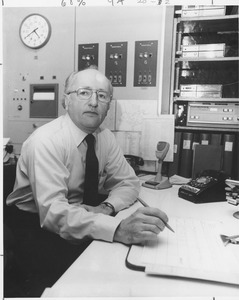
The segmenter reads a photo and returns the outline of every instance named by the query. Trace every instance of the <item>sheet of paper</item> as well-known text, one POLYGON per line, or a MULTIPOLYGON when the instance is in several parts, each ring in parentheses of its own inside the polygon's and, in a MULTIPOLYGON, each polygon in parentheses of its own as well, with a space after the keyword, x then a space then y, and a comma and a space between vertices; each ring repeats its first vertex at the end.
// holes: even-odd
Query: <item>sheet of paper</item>
POLYGON ((155 117, 157 116, 157 112, 158 102, 157 100, 118 100, 116 104, 116 130, 119 131, 139 131, 139 133, 142 129, 142 126, 143 120, 146 116, 147 118, 151 117, 155 117))
POLYGON ((220 225, 218 222, 210 221, 202 221, 191 219, 170 218, 170 226, 175 230, 175 234, 168 230, 165 230, 158 240, 158 242, 154 244, 148 244, 144 249, 142 259, 143 263, 165 266, 169 266, 175 268, 175 270, 184 268, 186 270, 185 274, 193 276, 195 271, 198 270, 205 272, 205 274, 212 272, 216 275, 222 272, 230 274, 231 273, 238 274, 237 276, 239 279, 239 262, 236 262, 233 256, 228 256, 228 249, 224 246, 220 237, 220 225))
POLYGON ((114 132, 115 137, 117 142, 121 148, 124 154, 127 154, 139 156, 140 152, 140 133, 138 132, 114 132))
MULTIPOLYGON (((221 223, 213 221, 182 218, 174 218, 170 217, 170 226, 174 229, 175 233, 165 229, 159 236, 157 242, 149 242, 140 250, 137 246, 135 250, 135 255, 140 257, 129 258, 132 262, 146 267, 145 272, 151 274, 185 277, 209 280, 231 283, 239 285, 239 259, 230 251, 230 247, 225 247, 220 237, 221 232, 221 223)), ((132 247, 130 251, 134 251, 132 247)))
POLYGON ((174 138, 174 115, 162 115, 152 118, 145 118, 143 121, 142 126, 141 149, 141 156, 146 160, 157 160, 155 152, 157 147, 157 143, 160 141, 164 141, 169 143, 170 147, 168 152, 164 160, 172 162, 173 160, 174 138))

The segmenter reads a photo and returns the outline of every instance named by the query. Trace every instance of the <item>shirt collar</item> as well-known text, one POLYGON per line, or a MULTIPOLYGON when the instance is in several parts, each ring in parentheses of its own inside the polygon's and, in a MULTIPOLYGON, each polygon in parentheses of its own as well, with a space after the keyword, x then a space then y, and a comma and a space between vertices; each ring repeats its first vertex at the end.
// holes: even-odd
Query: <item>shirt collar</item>
MULTIPOLYGON (((77 127, 71 119, 68 113, 66 113, 65 117, 67 125, 66 123, 66 125, 69 129, 77 147, 79 146, 88 134, 77 127)), ((96 139, 97 137, 97 135, 100 131, 100 129, 98 129, 93 133, 92 133, 95 137, 96 139)))

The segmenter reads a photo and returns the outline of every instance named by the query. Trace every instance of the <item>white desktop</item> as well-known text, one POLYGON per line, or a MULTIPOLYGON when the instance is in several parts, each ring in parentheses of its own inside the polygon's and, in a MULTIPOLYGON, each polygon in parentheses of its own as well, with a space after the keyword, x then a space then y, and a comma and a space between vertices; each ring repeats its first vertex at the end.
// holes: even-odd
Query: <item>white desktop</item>
MULTIPOLYGON (((202 280, 148 275, 144 272, 130 269, 125 264, 127 255, 130 247, 119 243, 110 243, 102 241, 93 241, 91 244, 82 254, 51 288, 46 288, 42 297, 128 297, 203 297, 203 299, 223 299, 219 297, 239 299, 239 285, 222 283, 202 280)), ((228 235, 234 235, 238 234, 239 224, 239 220, 233 217, 236 208, 225 201, 202 204, 196 204, 178 197, 178 185, 173 185, 173 187, 161 190, 157 190, 141 187, 140 196, 150 206, 155 206, 166 212, 169 217, 169 225, 170 223, 170 218, 193 218, 201 220, 212 220, 218 222, 222 222, 223 225, 221 234, 228 235)), ((128 209, 120 212, 116 217, 123 219, 143 204, 137 202, 128 209)), ((226 249, 236 257, 235 264, 239 264, 239 245, 229 244, 226 249)))

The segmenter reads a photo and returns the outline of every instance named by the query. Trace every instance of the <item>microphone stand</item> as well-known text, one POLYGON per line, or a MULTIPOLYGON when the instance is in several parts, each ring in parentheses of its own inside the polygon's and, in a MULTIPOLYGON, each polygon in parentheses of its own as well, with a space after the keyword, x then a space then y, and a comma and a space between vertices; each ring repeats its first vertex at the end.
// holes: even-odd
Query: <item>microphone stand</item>
POLYGON ((158 168, 157 173, 154 180, 152 181, 147 181, 141 185, 145 186, 143 187, 146 187, 154 189, 164 189, 172 187, 172 185, 169 181, 168 177, 162 176, 162 167, 163 161, 169 149, 169 143, 165 142, 158 142, 157 146, 156 155, 157 159, 158 157, 158 168))

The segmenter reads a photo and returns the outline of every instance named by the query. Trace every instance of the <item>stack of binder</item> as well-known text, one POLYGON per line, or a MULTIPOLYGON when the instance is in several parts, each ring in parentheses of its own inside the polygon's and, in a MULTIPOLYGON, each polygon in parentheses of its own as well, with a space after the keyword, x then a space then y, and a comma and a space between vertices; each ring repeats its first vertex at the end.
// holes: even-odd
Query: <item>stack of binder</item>
MULTIPOLYGON (((205 160, 218 160, 216 163, 219 163, 219 154, 222 156, 222 160, 220 164, 220 169, 229 177, 239 178, 239 170, 236 170, 236 166, 238 165, 239 161, 238 147, 236 145, 236 140, 239 144, 238 138, 235 133, 215 133, 203 132, 199 133, 191 132, 181 132, 175 131, 174 150, 174 161, 169 164, 169 176, 175 175, 179 175, 186 178, 190 178, 194 175, 195 171, 195 162, 193 165, 193 159, 195 156, 195 151, 196 145, 209 146, 206 150, 202 147, 198 147, 199 150, 203 149, 203 151, 213 150, 211 156, 205 157, 205 154, 199 153, 197 150, 198 154, 202 156, 200 159, 205 160)), ((214 162, 210 161, 208 167, 214 162)), ((207 164, 203 164, 206 168, 207 164)))

